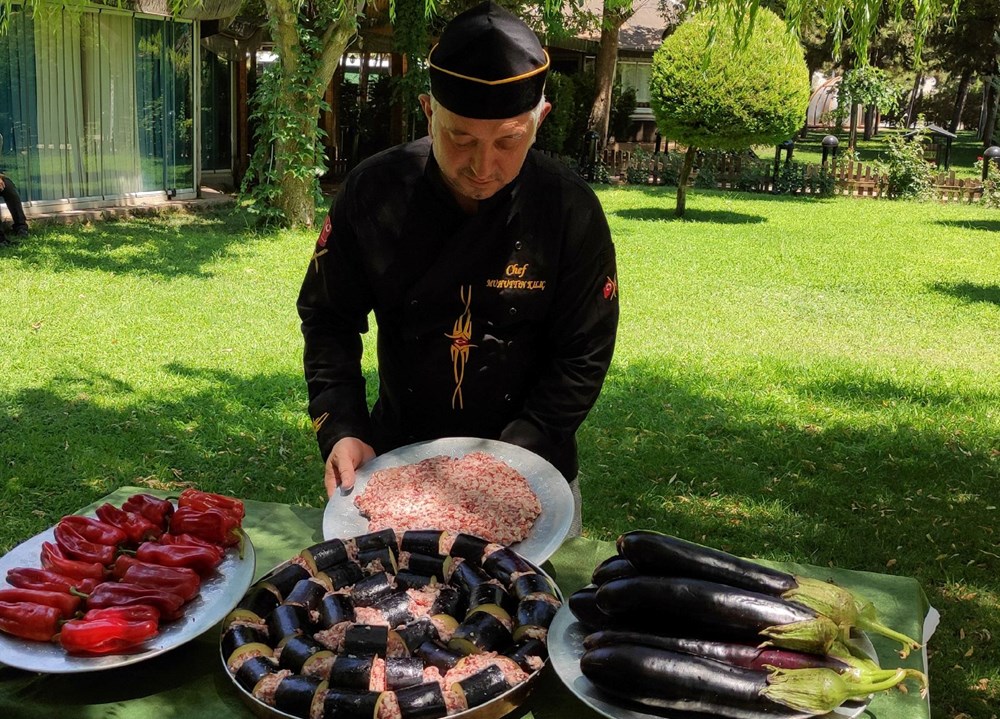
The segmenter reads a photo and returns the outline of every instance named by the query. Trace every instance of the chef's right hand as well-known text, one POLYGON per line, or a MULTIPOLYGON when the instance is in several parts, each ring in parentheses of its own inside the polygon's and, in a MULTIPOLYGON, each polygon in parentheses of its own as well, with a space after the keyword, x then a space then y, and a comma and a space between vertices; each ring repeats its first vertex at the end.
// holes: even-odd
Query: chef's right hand
POLYGON ((355 482, 355 470, 364 463, 376 456, 373 448, 358 438, 352 437, 345 437, 336 442, 326 462, 324 479, 328 497, 332 498, 339 486, 341 493, 347 493, 352 490, 355 482))

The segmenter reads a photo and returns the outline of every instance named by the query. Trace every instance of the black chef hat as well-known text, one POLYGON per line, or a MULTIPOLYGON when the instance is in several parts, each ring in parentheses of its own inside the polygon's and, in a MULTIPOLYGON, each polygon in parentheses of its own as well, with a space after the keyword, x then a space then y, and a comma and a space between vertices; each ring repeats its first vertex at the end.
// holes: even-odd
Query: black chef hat
POLYGON ((533 109, 541 100, 545 79, 549 66, 549 58, 533 31, 521 20, 499 5, 488 0, 455 17, 444 29, 437 45, 433 47, 428 57, 432 96, 445 108, 464 117, 483 119, 511 118, 533 109))

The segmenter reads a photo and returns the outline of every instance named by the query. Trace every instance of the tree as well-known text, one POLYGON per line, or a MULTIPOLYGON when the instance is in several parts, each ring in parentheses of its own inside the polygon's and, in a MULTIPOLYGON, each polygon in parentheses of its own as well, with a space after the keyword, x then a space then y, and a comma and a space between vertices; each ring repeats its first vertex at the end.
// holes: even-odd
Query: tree
POLYGON ((732 26, 717 25, 712 14, 700 13, 679 27, 654 54, 651 81, 651 105, 661 134, 688 146, 678 183, 676 215, 681 217, 685 212, 687 182, 698 148, 737 150, 760 144, 774 144, 791 138, 801 125, 810 96, 810 82, 801 47, 778 17, 770 11, 762 9, 756 13, 753 32, 739 41, 732 26))
MULTIPOLYGON (((899 91, 884 71, 869 65, 861 65, 845 72, 838 88, 838 104, 836 115, 841 120, 850 112, 850 123, 849 148, 855 148, 857 139, 857 108, 861 106, 875 108, 881 113, 895 112, 899 105, 899 91)), ((870 123, 866 122, 866 131, 870 123)))
POLYGON ((633 0, 604 0, 599 47, 595 63, 595 95, 588 121, 588 128, 597 133, 599 146, 603 147, 607 140, 611 105, 611 96, 616 72, 620 30, 622 26, 634 13, 633 0))

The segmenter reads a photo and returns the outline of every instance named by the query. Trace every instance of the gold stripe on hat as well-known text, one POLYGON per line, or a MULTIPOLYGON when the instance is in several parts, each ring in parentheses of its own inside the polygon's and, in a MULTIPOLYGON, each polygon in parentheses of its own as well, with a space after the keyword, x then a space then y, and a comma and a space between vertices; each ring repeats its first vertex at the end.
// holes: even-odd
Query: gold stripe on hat
POLYGON ((545 64, 542 66, 531 71, 513 77, 496 80, 487 80, 465 75, 451 71, 434 64, 431 58, 438 45, 436 44, 429 53, 428 58, 428 62, 429 66, 445 74, 461 79, 490 86, 508 84, 529 78, 547 70, 550 64, 550 59, 546 49, 542 49, 545 56, 545 64))

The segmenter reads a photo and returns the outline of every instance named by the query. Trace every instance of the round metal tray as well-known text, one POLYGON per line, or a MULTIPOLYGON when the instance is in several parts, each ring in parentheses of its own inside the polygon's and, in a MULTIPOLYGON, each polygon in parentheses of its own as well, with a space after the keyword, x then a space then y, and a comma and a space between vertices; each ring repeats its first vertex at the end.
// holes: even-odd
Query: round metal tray
MULTIPOLYGON (((225 617, 245 593, 252 582, 255 570, 255 551, 249 536, 243 531, 243 556, 234 548, 227 549, 222 562, 212 574, 202 579, 198 595, 184 606, 184 614, 180 619, 163 625, 159 634, 133 653, 91 657, 73 656, 68 654, 57 644, 23 640, 0 633, 0 662, 24 670, 57 674, 63 674, 105 670, 133 664, 158 656, 199 636, 225 617)), ((0 559, 0 576, 5 576, 7 571, 15 567, 39 567, 42 542, 54 542, 54 530, 50 528, 17 546, 0 559)))
MULTIPOLYGON (((519 707, 527 699, 534 687, 538 676, 549 662, 547 657, 542 667, 530 674, 526 680, 484 704, 458 713, 447 715, 447 719, 500 719, 519 707)), ((221 640, 227 627, 223 626, 220 633, 220 659, 223 665, 223 669, 242 700, 255 716, 265 719, 299 719, 294 715, 282 711, 259 700, 237 683, 234 676, 230 673, 224 656, 221 649, 221 640)), ((557 596, 563 604, 559 611, 565 608, 565 598, 552 577, 529 560, 529 564, 539 573, 547 577, 554 588, 557 596)), ((285 561, 272 568, 264 577, 274 573, 287 565, 290 561, 285 561)))
POLYGON ((362 534, 368 531, 368 519, 362 515, 354 504, 354 496, 360 493, 376 471, 415 463, 440 455, 459 458, 473 452, 484 452, 505 463, 522 474, 538 498, 542 510, 525 539, 509 546, 533 564, 542 564, 560 547, 570 530, 574 509, 574 501, 567 481, 557 469, 542 457, 524 448, 501 441, 464 437, 448 437, 404 446, 374 458, 358 469, 354 489, 346 495, 338 493, 331 497, 325 509, 323 521, 323 535, 326 539, 362 534))
MULTIPOLYGON (((628 705, 620 699, 602 691, 583 675, 580 668, 580 659, 584 652, 583 639, 594 630, 577 621, 565 601, 549 627, 548 642, 550 660, 556 673, 568 689, 584 703, 597 712, 610 719, 668 719, 679 714, 664 710, 661 714, 639 704, 628 705)), ((851 700, 846 702, 832 712, 823 716, 829 719, 852 719, 861 715, 870 702, 870 697, 865 701, 851 700)), ((863 633, 855 637, 850 640, 878 664, 878 659, 873 646, 868 637, 863 633)), ((683 714, 686 718, 691 715, 683 714)))

